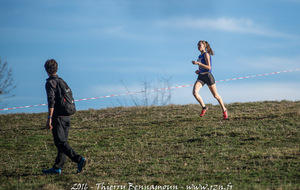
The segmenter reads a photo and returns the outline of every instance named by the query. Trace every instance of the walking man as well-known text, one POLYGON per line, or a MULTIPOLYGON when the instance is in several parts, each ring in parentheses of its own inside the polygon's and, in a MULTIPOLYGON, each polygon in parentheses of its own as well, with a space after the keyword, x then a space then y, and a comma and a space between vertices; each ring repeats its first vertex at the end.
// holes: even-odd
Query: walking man
POLYGON ((70 116, 61 116, 61 106, 60 99, 62 98, 61 89, 62 84, 66 84, 57 74, 58 66, 57 62, 53 59, 49 59, 51 60, 47 60, 44 66, 47 73, 49 77, 46 83, 46 87, 48 106, 48 117, 46 125, 46 128, 52 131, 54 142, 57 148, 58 153, 53 167, 47 170, 41 170, 45 174, 61 174, 61 170, 65 162, 66 156, 68 156, 73 162, 77 163, 77 173, 80 173, 85 166, 86 162, 85 158, 75 152, 71 146, 67 143, 70 124, 70 116))

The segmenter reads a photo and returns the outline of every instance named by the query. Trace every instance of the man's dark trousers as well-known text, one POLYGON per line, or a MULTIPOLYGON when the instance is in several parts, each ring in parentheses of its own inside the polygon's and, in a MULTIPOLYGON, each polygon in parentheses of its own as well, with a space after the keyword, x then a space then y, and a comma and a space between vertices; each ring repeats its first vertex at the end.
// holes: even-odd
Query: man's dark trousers
POLYGON ((67 141, 68 139, 68 134, 70 126, 70 117, 68 116, 56 116, 58 117, 53 117, 52 121, 52 125, 53 127, 52 132, 54 140, 54 142, 57 148, 58 152, 53 168, 62 169, 65 162, 66 156, 67 156, 74 162, 79 163, 82 158, 82 156, 78 155, 70 146, 67 141))

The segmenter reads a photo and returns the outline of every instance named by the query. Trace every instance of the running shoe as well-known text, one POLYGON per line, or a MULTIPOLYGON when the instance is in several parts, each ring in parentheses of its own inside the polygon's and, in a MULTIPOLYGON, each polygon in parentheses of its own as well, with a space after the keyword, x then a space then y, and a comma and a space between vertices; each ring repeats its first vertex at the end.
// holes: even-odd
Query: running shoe
POLYGON ((204 115, 208 109, 207 107, 206 109, 202 109, 202 112, 200 113, 200 117, 204 116, 204 115))
POLYGON ((84 158, 82 158, 80 162, 79 161, 78 166, 77 173, 80 173, 85 166, 86 164, 86 159, 84 158))
POLYGON ((43 173, 46 174, 61 174, 61 169, 49 168, 51 169, 46 170, 42 170, 43 173))
POLYGON ((223 120, 229 119, 228 118, 228 114, 227 109, 224 113, 223 111, 223 120))

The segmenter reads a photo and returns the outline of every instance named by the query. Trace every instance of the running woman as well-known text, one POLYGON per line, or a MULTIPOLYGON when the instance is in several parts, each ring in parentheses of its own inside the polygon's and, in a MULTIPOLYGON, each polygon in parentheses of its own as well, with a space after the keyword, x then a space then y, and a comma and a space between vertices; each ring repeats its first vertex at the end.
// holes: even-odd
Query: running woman
POLYGON ((199 65, 199 69, 194 72, 199 75, 198 76, 197 80, 194 85, 193 92, 193 94, 196 99, 200 104, 202 107, 202 112, 200 113, 200 117, 204 116, 204 115, 208 109, 205 105, 200 95, 199 94, 200 89, 206 84, 207 84, 212 94, 218 101, 223 111, 223 118, 225 121, 228 117, 227 109, 225 107, 222 99, 220 95, 218 94, 215 82, 215 80, 212 74, 212 63, 211 58, 214 54, 208 42, 203 40, 198 42, 198 49, 201 53, 199 56, 197 61, 192 61, 192 64, 197 65, 199 65))

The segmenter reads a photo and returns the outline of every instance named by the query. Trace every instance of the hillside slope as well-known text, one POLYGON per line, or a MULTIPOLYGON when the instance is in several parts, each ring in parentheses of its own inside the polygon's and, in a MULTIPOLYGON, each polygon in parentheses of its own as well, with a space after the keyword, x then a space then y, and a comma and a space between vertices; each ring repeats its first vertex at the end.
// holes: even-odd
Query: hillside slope
POLYGON ((179 189, 183 189, 199 187, 231 189, 296 189, 300 187, 300 153, 299 149, 300 141, 300 102, 281 101, 277 102, 236 103, 227 105, 230 120, 222 121, 222 112, 219 106, 208 105, 209 110, 203 118, 197 117, 201 110, 198 105, 172 105, 160 107, 122 107, 97 110, 78 111, 72 118, 72 126, 70 130, 69 143, 78 152, 88 158, 88 163, 82 174, 75 175, 76 165, 68 159, 61 176, 46 176, 41 174, 41 170, 51 167, 56 156, 56 149, 54 145, 51 132, 44 129, 47 113, 33 114, 14 114, 0 115, 0 138, 1 146, 0 189, 70 189, 74 187, 87 187, 91 189, 99 189, 103 186, 118 185, 124 185, 127 189, 137 184, 137 189, 149 187, 160 187, 164 185, 173 185, 179 189))

